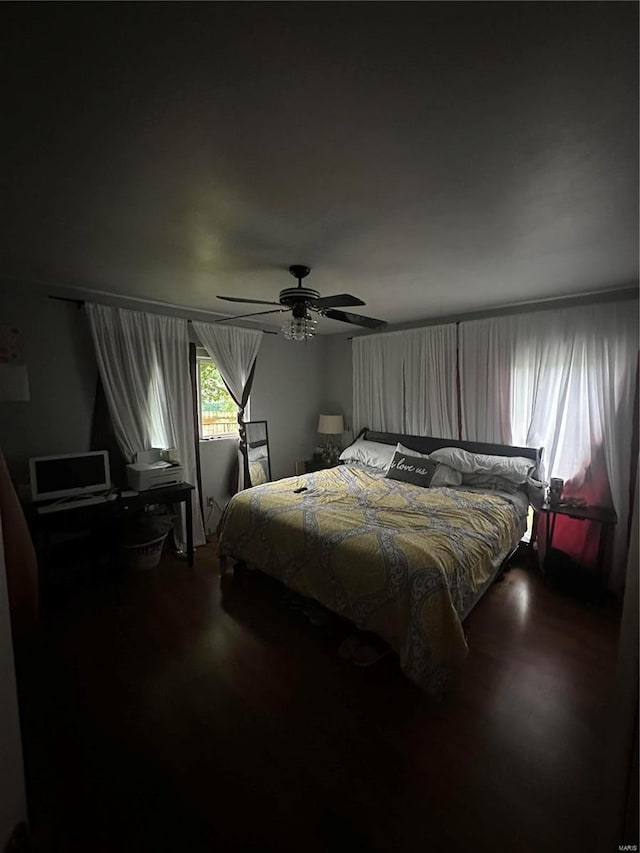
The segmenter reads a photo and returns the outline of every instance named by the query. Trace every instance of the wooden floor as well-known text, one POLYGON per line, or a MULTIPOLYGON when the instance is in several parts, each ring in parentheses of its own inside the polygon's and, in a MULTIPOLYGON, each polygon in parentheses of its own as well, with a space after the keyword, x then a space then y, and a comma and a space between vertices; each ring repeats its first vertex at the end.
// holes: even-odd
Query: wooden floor
POLYGON ((370 669, 357 669, 336 654, 345 626, 312 627, 302 614, 286 608, 281 587, 259 575, 220 585, 213 545, 198 551, 194 570, 170 556, 155 570, 126 577, 118 586, 109 582, 77 587, 50 606, 38 649, 19 663, 32 818, 38 850, 71 853, 190 851, 439 851, 583 853, 594 849, 607 700, 613 685, 618 625, 617 609, 558 593, 532 569, 516 568, 490 590, 465 623, 471 651, 454 691, 442 705, 433 703, 403 677, 393 656, 370 669))

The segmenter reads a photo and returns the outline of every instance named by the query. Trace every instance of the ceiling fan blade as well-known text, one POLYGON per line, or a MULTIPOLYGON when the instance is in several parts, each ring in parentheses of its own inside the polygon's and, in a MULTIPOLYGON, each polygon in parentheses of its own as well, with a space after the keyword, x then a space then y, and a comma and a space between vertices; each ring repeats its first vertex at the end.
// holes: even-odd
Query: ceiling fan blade
POLYGON ((279 302, 268 301, 255 299, 249 299, 232 297, 220 296, 215 297, 227 301, 243 303, 265 304, 270 305, 280 305, 279 302))
POLYGON ((323 316, 332 319, 348 323, 373 329, 381 329, 388 325, 386 321, 371 318, 347 312, 332 310, 322 311, 323 316))
POLYGON ((292 309, 288 308, 280 308, 275 310, 258 312, 242 315, 232 316, 213 321, 214 323, 218 323, 236 320, 239 319, 257 316, 261 316, 269 314, 281 313, 292 309))
POLYGON ((349 294, 339 294, 331 296, 323 297, 313 300, 313 307, 321 309, 346 306, 358 306, 365 305, 365 302, 349 294))

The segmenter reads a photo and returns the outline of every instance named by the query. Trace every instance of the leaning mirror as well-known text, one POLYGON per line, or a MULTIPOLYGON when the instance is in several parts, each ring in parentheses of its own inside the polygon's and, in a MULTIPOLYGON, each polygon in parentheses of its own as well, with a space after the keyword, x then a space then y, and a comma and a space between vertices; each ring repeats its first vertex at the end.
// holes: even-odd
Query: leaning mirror
POLYGON ((271 475, 267 421, 251 421, 245 423, 245 458, 248 475, 246 479, 247 487, 259 485, 271 481, 271 475))

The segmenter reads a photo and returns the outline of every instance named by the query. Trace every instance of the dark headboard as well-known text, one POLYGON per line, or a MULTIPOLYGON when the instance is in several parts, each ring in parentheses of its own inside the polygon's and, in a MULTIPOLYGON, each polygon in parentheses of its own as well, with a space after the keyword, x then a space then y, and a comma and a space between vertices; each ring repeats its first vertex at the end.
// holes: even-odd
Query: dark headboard
POLYGON ((269 440, 265 439, 255 441, 251 442, 247 442, 247 446, 251 448, 252 449, 267 445, 269 440))
POLYGON ((359 436, 368 440, 393 445, 400 443, 406 447, 420 453, 429 453, 442 447, 458 447, 473 453, 480 453, 501 456, 519 456, 532 459, 535 463, 537 473, 539 470, 543 452, 542 448, 519 447, 497 444, 467 441, 443 438, 416 436, 373 431, 366 428, 360 432, 359 436))

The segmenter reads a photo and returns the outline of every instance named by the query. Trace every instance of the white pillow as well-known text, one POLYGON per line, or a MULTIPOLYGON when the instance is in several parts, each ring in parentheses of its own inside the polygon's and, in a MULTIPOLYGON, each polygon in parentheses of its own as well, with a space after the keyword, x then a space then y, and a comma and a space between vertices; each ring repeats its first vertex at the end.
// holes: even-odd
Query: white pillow
MULTIPOLYGON (((430 487, 460 486, 462 482, 462 474, 447 465, 438 462, 436 470, 430 482, 430 487)), ((411 455, 436 461, 430 454, 419 453, 398 443, 395 450, 411 455)))
POLYGON ((445 447, 432 452, 429 457, 434 460, 448 465, 463 474, 480 474, 500 476, 516 484, 525 483, 529 474, 535 466, 534 460, 524 457, 507 457, 473 453, 461 448, 451 447, 445 447))
POLYGON ((462 479, 462 474, 450 467, 442 463, 437 463, 437 468, 431 483, 431 488, 438 487, 457 486, 461 485, 462 479))
POLYGON ((519 486, 510 480, 500 475, 479 473, 465 474, 461 475, 463 485, 477 488, 481 488, 494 491, 500 491, 513 492, 518 490, 519 486))
POLYGON ((359 438, 351 445, 343 450, 339 458, 342 461, 347 463, 353 461, 362 463, 368 466, 384 470, 388 468, 395 452, 395 446, 366 440, 359 438))

